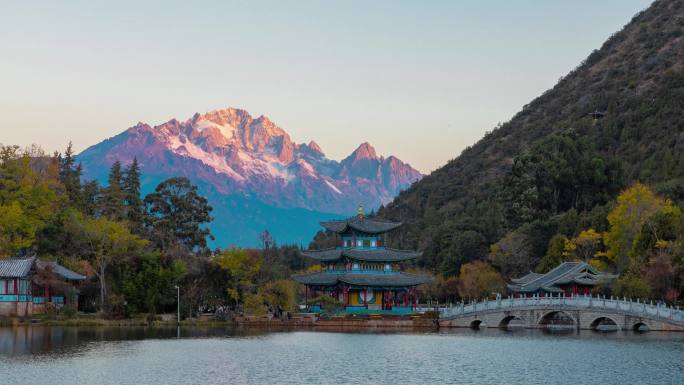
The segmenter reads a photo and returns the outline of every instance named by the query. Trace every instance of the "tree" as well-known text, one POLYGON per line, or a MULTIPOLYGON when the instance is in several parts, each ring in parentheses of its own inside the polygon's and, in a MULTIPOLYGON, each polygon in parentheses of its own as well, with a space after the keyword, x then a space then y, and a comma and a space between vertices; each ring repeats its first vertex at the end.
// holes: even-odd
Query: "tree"
POLYGON ((673 264, 671 248, 673 243, 665 241, 659 241, 657 246, 658 250, 655 255, 651 257, 647 267, 645 276, 647 284, 651 290, 651 298, 657 298, 671 302, 675 302, 678 296, 676 290, 673 292, 676 274, 673 264))
POLYGON ((25 251, 32 246, 38 232, 54 214, 60 206, 61 201, 58 193, 61 188, 61 184, 53 171, 52 162, 45 159, 44 154, 38 149, 34 148, 29 150, 21 151, 18 146, 0 146, 0 256, 12 255, 25 251))
POLYGON ((235 302, 235 305, 238 306, 241 298, 244 298, 244 294, 246 290, 252 283, 253 278, 260 270, 262 261, 260 257, 252 255, 243 249, 234 248, 221 252, 215 259, 215 263, 228 274, 227 284, 227 288, 226 292, 229 299, 235 302))
MULTIPOLYGON (((658 234, 654 233, 655 228, 652 220, 657 213, 673 213, 679 210, 669 201, 657 196, 646 186, 640 183, 636 183, 618 196, 616 206, 608 215, 608 221, 610 225, 609 231, 603 236, 606 247, 606 258, 616 266, 619 273, 624 272, 629 266, 630 256, 636 257, 632 251, 636 239, 644 226, 653 233, 654 238, 658 240, 658 234)), ((642 266, 632 266, 639 270, 642 266)))
POLYGON ((593 258, 594 258, 601 247, 602 236, 594 230, 590 228, 590 229, 581 231, 579 235, 571 240, 566 240, 564 253, 566 260, 579 259, 585 262, 589 262, 593 258))
POLYGON ((544 256, 534 270, 538 273, 545 273, 560 265, 565 259, 564 253, 566 249, 566 244, 569 240, 563 234, 556 234, 550 239, 546 254, 544 256))
POLYGON ((474 261, 461 266, 459 278, 459 292, 462 298, 486 298, 493 294, 502 293, 505 289, 505 283, 501 275, 489 264, 481 261, 474 261))
POLYGON ((143 234, 144 218, 144 205, 140 193, 141 186, 140 177, 140 168, 136 157, 133 162, 128 166, 124 174, 125 175, 122 183, 126 216, 129 226, 134 233, 139 234, 143 234))
POLYGON ((285 311, 293 311, 297 304, 296 298, 297 288, 296 283, 288 279, 280 280, 266 282, 259 290, 259 293, 267 304, 285 311))
POLYGON ((490 247, 489 261, 501 271, 504 275, 509 276, 523 275, 529 272, 533 267, 537 265, 537 261, 534 255, 534 251, 528 239, 526 226, 522 227, 509 233, 490 247))
POLYGON ((144 200, 148 214, 145 218, 152 239, 160 250, 164 252, 173 247, 180 246, 190 251, 200 248, 207 248, 207 237, 213 238, 209 229, 202 227, 212 220, 210 213, 213 209, 208 203, 207 199, 198 194, 197 189, 187 178, 178 177, 169 179, 159 184, 153 193, 146 196, 144 200))
POLYGON ((76 212, 68 222, 69 229, 83 254, 88 256, 100 284, 100 305, 102 309, 106 306, 107 292, 107 269, 114 259, 134 256, 143 252, 149 242, 131 233, 124 224, 116 222, 104 217, 94 218, 85 217, 76 212))
POLYGON ((121 164, 117 159, 110 169, 108 180, 108 186, 105 188, 102 196, 101 209, 102 214, 108 218, 115 221, 121 221, 126 219, 124 203, 125 196, 122 185, 123 183, 123 176, 121 166, 121 164))
POLYGON ((83 202, 82 201, 81 181, 82 167, 80 164, 76 165, 73 153, 71 140, 70 141, 63 156, 61 154, 58 158, 59 164, 59 178, 65 188, 70 205, 77 208, 82 209, 83 202))

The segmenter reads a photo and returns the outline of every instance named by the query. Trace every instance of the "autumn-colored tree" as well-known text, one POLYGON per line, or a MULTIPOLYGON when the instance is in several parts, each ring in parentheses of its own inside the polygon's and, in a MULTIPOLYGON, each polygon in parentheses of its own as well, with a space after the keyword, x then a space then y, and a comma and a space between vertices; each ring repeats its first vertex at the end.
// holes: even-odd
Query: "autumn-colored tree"
POLYGON ((244 299, 246 291, 252 283, 252 278, 260 271, 262 260, 260 256, 252 254, 243 249, 233 248, 232 249, 223 251, 215 258, 215 263, 228 274, 226 294, 227 292, 228 299, 234 301, 235 305, 239 305, 240 299, 244 299))
POLYGON ((297 303, 296 302, 297 287, 296 283, 290 280, 277 280, 275 281, 267 282, 258 291, 261 295, 265 303, 274 307, 279 308, 284 311, 291 311, 295 309, 297 303))
POLYGON ((607 259, 616 266, 619 273, 626 271, 629 266, 630 256, 635 240, 644 226, 652 228, 651 220, 655 214, 672 212, 678 209, 670 201, 657 196, 646 186, 640 183, 636 183, 618 196, 615 208, 608 214, 609 230, 603 237, 607 248, 606 253, 607 259))
POLYGON ((20 150, 18 146, 0 146, 0 256, 14 255, 32 246, 38 232, 59 206, 60 200, 57 192, 61 186, 54 166, 49 160, 45 161, 43 152, 36 148, 20 150))
POLYGON ((103 217, 95 218, 84 217, 81 213, 73 213, 67 225, 68 229, 81 252, 89 257, 100 284, 100 305, 102 309, 106 306, 107 292, 107 269, 114 259, 134 256, 140 253, 148 246, 149 242, 130 232, 127 226, 122 223, 113 221, 103 217))
POLYGON ((590 229, 581 231, 575 238, 566 241, 564 250, 565 260, 569 260, 578 259, 587 262, 591 260, 601 248, 602 244, 602 238, 601 234, 590 228, 590 229))
POLYGON ((459 291, 462 298, 477 298, 488 297, 493 294, 503 292, 505 288, 505 283, 502 277, 492 266, 485 262, 477 260, 465 264, 461 266, 459 277, 459 291))

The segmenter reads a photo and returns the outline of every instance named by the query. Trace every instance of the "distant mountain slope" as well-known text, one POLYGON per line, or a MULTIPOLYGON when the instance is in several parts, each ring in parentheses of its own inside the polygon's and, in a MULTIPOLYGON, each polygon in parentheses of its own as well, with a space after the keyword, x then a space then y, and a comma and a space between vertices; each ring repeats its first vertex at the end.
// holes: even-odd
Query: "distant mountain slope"
POLYGON ((86 149, 76 158, 83 163, 84 178, 105 181, 109 167, 117 159, 125 164, 137 156, 143 175, 143 190, 149 191, 160 181, 172 176, 185 176, 192 180, 209 197, 215 219, 213 227, 218 244, 224 246, 231 244, 252 245, 258 242, 257 234, 267 228, 279 242, 307 241, 317 228, 319 219, 354 213, 359 202, 370 210, 390 201, 402 190, 423 176, 407 164, 392 156, 386 158, 378 155, 370 144, 364 143, 349 156, 340 162, 328 159, 316 143, 294 144, 286 132, 264 116, 254 118, 244 110, 229 108, 195 116, 183 122, 174 119, 155 127, 141 122, 118 135, 86 149))
POLYGON ((395 241, 408 248, 426 249, 424 263, 433 267, 440 263, 441 256, 457 253, 464 234, 471 234, 466 237, 479 245, 479 255, 486 254, 488 246, 512 229, 511 224, 501 213, 503 205, 500 194, 514 161, 542 139, 571 129, 582 139, 595 146, 597 153, 619 159, 623 166, 627 182, 637 180, 653 184, 662 183, 684 177, 684 0, 656 1, 651 7, 635 16, 632 21, 593 52, 573 71, 559 81, 557 85, 529 103, 508 122, 495 129, 459 156, 412 186, 379 212, 379 216, 407 222, 395 241))

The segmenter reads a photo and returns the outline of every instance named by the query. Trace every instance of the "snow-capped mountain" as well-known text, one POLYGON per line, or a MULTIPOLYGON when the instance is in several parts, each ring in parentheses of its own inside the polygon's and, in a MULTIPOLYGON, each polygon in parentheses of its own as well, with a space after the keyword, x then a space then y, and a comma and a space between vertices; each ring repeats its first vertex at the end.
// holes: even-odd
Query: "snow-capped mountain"
POLYGON ((105 181, 109 167, 117 159, 127 165, 135 156, 140 163, 143 175, 143 190, 150 192, 159 181, 172 176, 185 176, 192 180, 209 199, 214 209, 215 222, 212 228, 219 245, 256 243, 258 232, 268 229, 282 242, 311 239, 312 233, 296 234, 297 229, 317 227, 316 218, 329 218, 335 215, 352 215, 360 202, 368 209, 375 208, 390 201, 402 190, 422 177, 420 173, 394 156, 384 157, 378 155, 369 143, 362 143, 351 155, 339 162, 327 158, 318 144, 312 141, 307 144, 295 144, 286 132, 264 116, 254 118, 244 110, 229 108, 195 116, 183 122, 174 119, 154 127, 144 123, 139 123, 116 136, 87 149, 77 156, 83 164, 85 178, 105 181), (291 215, 293 211, 306 214, 313 223, 287 223, 287 218, 273 218, 277 211, 283 211, 279 215, 291 215), (240 234, 218 234, 216 228, 241 229, 240 234))

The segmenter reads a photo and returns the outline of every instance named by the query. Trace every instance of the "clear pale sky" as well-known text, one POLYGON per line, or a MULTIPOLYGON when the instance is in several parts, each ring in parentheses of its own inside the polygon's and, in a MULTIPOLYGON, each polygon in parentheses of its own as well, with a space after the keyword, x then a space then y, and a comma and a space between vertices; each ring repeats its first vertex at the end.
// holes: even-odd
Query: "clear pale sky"
POLYGON ((425 173, 453 158, 498 123, 507 120, 525 104, 551 86, 651 2, 642 0, 498 1, 224 1, 209 2, 169 1, 11 1, 3 2, 0 17, 0 143, 26 145, 37 143, 47 150, 62 150, 71 139, 78 152, 141 121, 156 125, 175 117, 184 121, 194 113, 232 106, 246 109, 254 116, 264 114, 285 129, 296 142, 317 141, 329 157, 340 160, 365 140, 373 144, 380 154, 397 156, 425 173))

